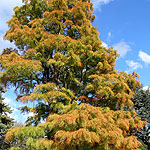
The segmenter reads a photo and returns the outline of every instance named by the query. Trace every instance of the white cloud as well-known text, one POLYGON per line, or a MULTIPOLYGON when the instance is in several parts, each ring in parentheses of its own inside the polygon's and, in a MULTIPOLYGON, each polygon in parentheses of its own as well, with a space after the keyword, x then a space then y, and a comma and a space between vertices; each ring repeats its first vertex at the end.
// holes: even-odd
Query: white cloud
POLYGON ((140 63, 136 62, 135 62, 132 60, 127 60, 126 63, 131 69, 129 70, 135 70, 139 68, 143 68, 143 67, 140 63))
POLYGON ((94 8, 97 9, 101 10, 101 6, 104 5, 105 5, 113 1, 114 0, 92 0, 93 5, 94 3, 94 8))
POLYGON ((112 32, 108 32, 107 39, 108 43, 110 41, 111 37, 112 34, 110 33, 112 32))
POLYGON ((110 3, 110 2, 114 0, 92 0, 93 3, 98 5, 102 5, 110 3))
POLYGON ((124 57, 128 52, 132 50, 130 46, 124 41, 120 41, 120 42, 114 45, 113 48, 118 51, 118 52, 120 55, 120 57, 124 57))
POLYGON ((150 91, 150 86, 147 86, 143 87, 144 92, 145 91, 148 90, 150 91))
POLYGON ((9 105, 11 104, 12 100, 11 99, 6 97, 4 100, 5 103, 9 105))
POLYGON ((101 46, 106 47, 104 48, 108 48, 108 45, 104 42, 103 41, 101 46))
POLYGON ((150 63, 150 55, 149 55, 146 53, 142 51, 140 51, 139 54, 140 59, 144 62, 148 64, 150 63))
POLYGON ((26 115, 29 117, 35 116, 34 115, 34 113, 32 112, 30 112, 26 115))

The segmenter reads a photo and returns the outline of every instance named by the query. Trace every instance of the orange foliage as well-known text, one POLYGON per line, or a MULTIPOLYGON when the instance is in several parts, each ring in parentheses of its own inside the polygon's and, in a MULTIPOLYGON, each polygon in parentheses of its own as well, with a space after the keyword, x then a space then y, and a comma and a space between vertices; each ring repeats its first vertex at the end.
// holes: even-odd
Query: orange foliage
POLYGON ((16 138, 20 138, 20 134, 24 138, 35 138, 35 146, 40 146, 44 147, 47 142, 47 150, 54 149, 71 149, 82 148, 86 149, 87 148, 91 149, 108 150, 106 149, 113 150, 122 150, 120 149, 128 150, 132 149, 133 150, 138 150, 139 143, 135 136, 129 136, 130 131, 135 130, 134 126, 136 126, 136 129, 139 129, 145 125, 145 122, 133 117, 131 113, 126 111, 113 111, 108 108, 93 107, 87 104, 82 104, 79 106, 74 103, 71 105, 65 106, 63 110, 58 113, 60 114, 54 114, 49 116, 46 122, 36 127, 29 127, 12 129, 8 132, 6 136, 6 140, 10 141, 16 138), (41 134, 44 135, 46 137, 41 139, 41 134), (50 139, 46 139, 48 134, 50 139), (40 135, 38 131, 42 131, 40 135), (132 121, 133 125, 130 125, 132 121), (140 122, 140 125, 137 123, 140 122), (38 133, 37 135, 34 133, 38 133))

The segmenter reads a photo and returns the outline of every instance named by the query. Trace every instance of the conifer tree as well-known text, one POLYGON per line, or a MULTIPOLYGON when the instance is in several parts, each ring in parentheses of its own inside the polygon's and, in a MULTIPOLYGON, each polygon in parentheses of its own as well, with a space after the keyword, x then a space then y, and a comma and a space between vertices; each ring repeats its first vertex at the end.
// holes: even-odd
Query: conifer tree
MULTIPOLYGON (((116 50, 112 48, 104 48, 99 38, 99 35, 96 28, 91 25, 95 18, 93 14, 93 5, 90 0, 23 0, 24 5, 14 8, 14 14, 10 20, 8 21, 9 29, 4 36, 8 40, 16 45, 17 49, 12 49, 10 48, 3 50, 0 60, 2 71, 1 80, 6 87, 11 86, 15 86, 18 94, 17 100, 24 102, 36 102, 36 106, 32 108, 26 106, 22 108, 22 111, 31 111, 36 115, 29 119, 31 124, 33 123, 37 126, 41 119, 52 121, 46 118, 55 113, 60 113, 66 105, 70 106, 74 101, 78 101, 79 103, 86 103, 97 108, 98 107, 109 107, 112 114, 109 119, 113 119, 113 113, 118 112, 122 117, 122 122, 126 120, 121 111, 115 111, 124 107, 133 107, 133 102, 130 100, 135 90, 141 84, 135 79, 139 76, 136 73, 128 74, 124 72, 120 72, 115 69, 115 62, 118 55, 116 50)), ((48 138, 42 141, 53 139, 55 135, 55 131, 52 135, 50 130, 46 127, 43 131, 40 126, 36 127, 23 128, 23 130, 15 128, 9 131, 6 140, 12 139, 11 136, 23 137, 26 130, 33 132, 34 139, 29 136, 25 138, 27 143, 25 145, 32 147, 29 149, 39 149, 34 145, 37 139, 47 136, 48 138), (45 130, 46 128, 49 135, 45 134, 45 130)), ((127 129, 132 129, 131 124, 135 121, 135 126, 139 131, 139 127, 136 123, 140 124, 141 128, 144 124, 138 118, 130 117, 131 121, 130 125, 129 121, 127 129)), ((75 128, 73 132, 78 133, 79 128, 75 128)), ((133 144, 129 144, 127 149, 131 149, 133 144)), ((132 136, 130 139, 136 142, 139 143, 132 136)), ((118 129, 116 135, 123 132, 118 129)), ((54 143, 57 149, 58 143, 54 143)), ((139 144, 135 144, 135 150, 139 144)), ((106 144, 106 150, 109 144, 106 144)), ((60 126, 57 130, 61 130, 60 126)), ((66 117, 63 114, 62 117, 66 117)), ((60 142, 64 142, 61 139, 60 142)), ((99 130, 100 128, 93 131, 99 130)), ((114 146, 112 142, 112 147, 114 146)))
POLYGON ((147 126, 145 127, 137 133, 136 132, 136 136, 148 147, 148 150, 150 150, 150 88, 149 86, 146 90, 142 87, 138 89, 137 90, 135 93, 133 99, 132 97, 133 104, 134 102, 134 107, 133 107, 137 113, 139 117, 141 117, 142 120, 147 121, 147 126))
POLYGON ((13 119, 8 116, 8 114, 10 114, 12 112, 9 106, 4 102, 4 98, 2 98, 2 92, 4 92, 2 88, 0 86, 0 150, 5 150, 3 149, 7 150, 9 147, 10 146, 8 142, 5 142, 5 135, 10 128, 12 127, 13 123, 13 119))

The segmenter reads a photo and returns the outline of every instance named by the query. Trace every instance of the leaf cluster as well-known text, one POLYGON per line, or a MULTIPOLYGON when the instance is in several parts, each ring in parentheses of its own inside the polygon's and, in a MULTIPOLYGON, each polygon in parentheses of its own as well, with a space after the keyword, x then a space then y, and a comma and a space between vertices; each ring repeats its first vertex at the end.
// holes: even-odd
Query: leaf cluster
POLYGON ((113 111, 106 107, 106 108, 95 107, 85 104, 78 105, 74 103, 64 107, 59 113, 51 115, 48 117, 46 122, 35 127, 13 128, 7 133, 6 140, 11 141, 17 138, 18 142, 16 146, 20 146, 20 150, 21 148, 22 141, 25 141, 25 147, 29 149, 42 150, 59 149, 63 150, 64 149, 80 149, 78 150, 87 149, 115 150, 123 149, 130 150, 130 149, 134 150, 138 149, 140 142, 133 136, 127 136, 131 130, 140 130, 145 124, 145 122, 142 122, 139 118, 135 117, 132 113, 125 111, 113 111))

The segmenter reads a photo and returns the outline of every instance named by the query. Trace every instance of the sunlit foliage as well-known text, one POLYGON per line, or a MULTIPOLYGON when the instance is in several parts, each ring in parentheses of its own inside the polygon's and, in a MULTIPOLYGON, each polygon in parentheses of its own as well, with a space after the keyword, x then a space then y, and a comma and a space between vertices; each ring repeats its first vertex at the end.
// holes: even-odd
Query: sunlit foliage
MULTIPOLYGON (((114 131, 111 132, 113 136, 119 135, 128 147, 119 144, 118 147, 115 147, 115 138, 112 144, 108 143, 100 143, 101 134, 95 131, 90 132, 85 125, 83 129, 75 129, 73 133, 69 135, 69 139, 72 137, 77 143, 82 133, 90 138, 85 139, 85 143, 90 141, 91 137, 93 137, 95 141, 88 145, 92 147, 94 143, 106 149, 111 148, 118 148, 122 146, 124 149, 128 149, 137 148, 139 143, 134 137, 126 135, 130 127, 129 122, 123 117, 119 124, 127 126, 127 130, 118 129, 119 123, 113 122, 113 114, 117 113, 123 115, 121 111, 116 111, 125 108, 130 108, 133 106, 132 97, 136 88, 140 86, 140 82, 137 80, 138 76, 136 73, 128 74, 124 72, 120 72, 115 69, 115 62, 118 55, 116 50, 111 47, 107 49, 108 48, 103 47, 96 27, 92 27, 92 23, 96 17, 93 13, 93 5, 90 0, 23 0, 24 4, 22 6, 14 8, 14 13, 11 19, 7 22, 9 27, 4 36, 8 40, 12 42, 16 45, 16 49, 4 49, 1 55, 0 60, 2 70, 0 78, 6 88, 10 86, 15 86, 18 95, 17 99, 25 103, 29 101, 35 103, 33 108, 26 106, 21 109, 24 112, 33 112, 35 116, 28 118, 28 125, 34 124, 36 126, 40 123, 41 119, 49 121, 47 122, 57 122, 57 115, 51 115, 54 114, 60 113, 64 106, 76 102, 79 104, 85 103, 89 105, 81 105, 81 107, 91 105, 86 109, 92 109, 100 111, 98 107, 109 107, 111 110, 108 115, 109 119, 107 119, 107 115, 100 115, 95 122, 95 126, 100 120, 102 116, 107 121, 111 119, 114 131), (48 118, 52 116, 55 118, 51 121, 48 118), (73 137, 74 134, 78 136, 73 137), (98 137, 96 139, 96 133, 98 137)), ((40 149, 51 146, 55 141, 54 145, 63 146, 59 149, 65 147, 58 143, 64 140, 59 136, 64 133, 58 126, 58 132, 55 136, 56 140, 46 141, 50 139, 42 139, 38 144, 40 149)), ((33 130, 37 131, 40 130, 38 137, 46 133, 39 124, 39 126, 30 130, 30 127, 23 128, 15 128, 7 134, 7 139, 18 134, 33 130)), ((35 145, 37 139, 32 138, 27 134, 27 142, 22 145, 28 145, 31 150, 35 145)), ((138 123, 141 125, 134 124, 134 120, 129 117, 134 127, 138 129, 142 127, 142 122, 138 123)), ((105 130, 104 137, 108 138, 107 127, 105 126, 102 128, 105 130)), ((63 117, 69 114, 65 114, 60 117, 63 117)), ((72 147, 68 142, 69 146, 68 149, 72 147)), ((72 114, 72 120, 74 120, 74 116, 72 114)), ((70 131, 67 131, 66 137, 70 131)), ((83 144, 83 138, 81 138, 83 144)))
POLYGON ((9 131, 6 136, 6 140, 11 141, 15 140, 15 138, 18 138, 18 143, 16 143, 16 147, 18 147, 18 149, 22 149, 22 145, 24 141, 24 148, 40 150, 49 150, 53 149, 70 150, 92 150, 90 149, 97 150, 118 150, 122 149, 129 150, 137 150, 140 143, 136 138, 132 136, 128 136, 131 130, 138 130, 144 126, 145 122, 140 121, 138 117, 135 117, 134 113, 129 112, 125 111, 113 111, 106 107, 100 108, 102 107, 94 107, 87 104, 83 104, 79 105, 75 103, 70 105, 64 106, 62 110, 57 114, 50 115, 45 123, 41 124, 36 127, 14 128, 9 131))

